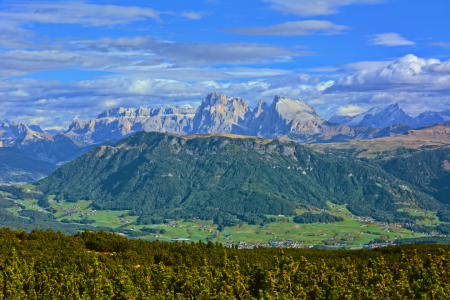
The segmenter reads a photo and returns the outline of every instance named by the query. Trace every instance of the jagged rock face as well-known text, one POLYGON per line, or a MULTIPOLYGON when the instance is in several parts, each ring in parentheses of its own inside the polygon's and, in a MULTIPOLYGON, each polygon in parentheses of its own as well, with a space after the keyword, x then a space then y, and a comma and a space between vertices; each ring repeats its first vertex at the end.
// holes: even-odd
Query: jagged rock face
POLYGON ((0 125, 4 123, 6 123, 6 125, 10 125, 10 124, 9 120, 5 119, 1 119, 0 117, 0 125))
POLYGON ((161 108, 154 109, 146 108, 132 108, 128 109, 120 108, 116 108, 105 111, 98 115, 98 119, 87 121, 74 121, 70 126, 66 134, 78 140, 93 143, 100 143, 106 140, 114 140, 141 130, 162 132, 167 133, 185 134, 192 131, 192 120, 195 114, 196 109, 190 106, 183 107, 161 108))
POLYGON ((380 128, 385 128, 392 125, 399 124, 403 124, 411 127, 416 128, 439 123, 444 123, 450 121, 450 110, 435 112, 427 111, 414 118, 411 117, 402 110, 397 103, 382 107, 375 107, 361 114, 354 116, 334 116, 329 119, 330 122, 352 126, 356 126, 360 125, 369 126, 380 128))
MULTIPOLYGON (((391 129, 382 131, 376 128, 364 126, 354 127, 331 123, 321 118, 313 108, 300 100, 291 100, 277 95, 270 106, 262 100, 251 112, 248 105, 242 98, 230 97, 211 92, 202 102, 201 106, 197 109, 187 106, 183 107, 151 109, 147 108, 135 109, 114 108, 103 112, 94 120, 73 122, 66 134, 78 140, 93 143, 100 143, 105 141, 118 139, 141 130, 180 134, 197 134, 216 133, 256 136, 271 138, 287 138, 304 143, 319 142, 343 142, 371 138, 383 134, 387 136, 391 135, 391 129)), ((399 132, 403 128, 395 128, 395 132, 399 132)))
POLYGON ((244 134, 249 130, 245 126, 245 121, 251 114, 249 106, 243 99, 234 97, 232 98, 215 93, 211 93, 206 97, 204 98, 193 120, 193 133, 201 134, 206 133, 244 134))
POLYGON ((334 115, 329 120, 329 122, 334 123, 348 125, 350 126, 354 118, 350 116, 334 115))
POLYGON ((257 135, 257 134, 262 128, 263 121, 269 108, 268 104, 264 101, 260 100, 257 105, 253 110, 251 116, 247 118, 245 122, 245 126, 248 130, 248 132, 252 135, 257 135))
POLYGON ((3 146, 6 146, 15 142, 20 141, 20 142, 35 138, 39 138, 40 134, 33 131, 24 123, 18 123, 14 122, 9 125, 7 123, 3 123, 0 127, 0 135, 3 146))
POLYGON ((418 127, 414 119, 408 115, 401 109, 397 103, 389 105, 380 111, 374 114, 367 114, 359 124, 360 125, 370 126, 380 128, 384 128, 392 125, 399 124, 404 124, 413 127, 418 127))
POLYGON ((32 130, 36 132, 43 133, 44 133, 44 132, 39 125, 31 124, 26 125, 32 130))
POLYGON ((351 116, 344 116, 338 115, 332 116, 329 120, 329 122, 334 123, 336 123, 351 126, 356 126, 361 125, 362 120, 364 119, 366 115, 376 115, 381 112, 384 108, 384 107, 379 106, 377 107, 371 108, 371 109, 363 113, 357 115, 351 116))
POLYGON ((433 112, 429 111, 422 113, 417 117, 414 119, 416 119, 419 126, 423 126, 430 125, 438 123, 445 123, 450 121, 450 110, 444 110, 446 111, 437 112, 433 112))
POLYGON ((264 113, 264 118, 259 126, 260 129, 257 133, 257 135, 265 137, 288 134, 290 133, 304 135, 313 135, 321 132, 321 125, 326 121, 322 119, 312 107, 301 101, 289 99, 276 95, 270 107, 264 113))
MULTIPOLYGON (((26 124, 13 122, 10 126, 4 123, 0 126, 0 147, 10 147, 23 150, 28 155, 33 158, 46 161, 53 163, 62 159, 66 156, 71 154, 78 150, 86 148, 86 152, 90 145, 77 141, 64 134, 53 135, 45 133, 36 132, 30 129, 26 124)), ((86 153, 81 151, 80 154, 86 153)))

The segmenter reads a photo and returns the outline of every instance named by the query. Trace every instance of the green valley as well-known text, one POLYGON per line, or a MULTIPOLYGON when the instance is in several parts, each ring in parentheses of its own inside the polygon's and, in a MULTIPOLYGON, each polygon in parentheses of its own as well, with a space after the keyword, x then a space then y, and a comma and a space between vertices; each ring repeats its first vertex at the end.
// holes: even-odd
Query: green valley
POLYGON ((15 203, 2 208, 3 225, 28 229, 36 227, 60 229, 65 232, 75 232, 86 229, 104 229, 132 238, 166 241, 211 241, 243 247, 253 247, 257 245, 308 247, 315 245, 336 248, 358 248, 371 243, 396 243, 404 239, 450 235, 446 206, 427 193, 375 166, 349 158, 317 153, 304 146, 291 142, 232 135, 195 135, 181 136, 151 132, 139 132, 110 146, 100 146, 58 169, 53 175, 21 188, 2 186, 3 202, 15 203))

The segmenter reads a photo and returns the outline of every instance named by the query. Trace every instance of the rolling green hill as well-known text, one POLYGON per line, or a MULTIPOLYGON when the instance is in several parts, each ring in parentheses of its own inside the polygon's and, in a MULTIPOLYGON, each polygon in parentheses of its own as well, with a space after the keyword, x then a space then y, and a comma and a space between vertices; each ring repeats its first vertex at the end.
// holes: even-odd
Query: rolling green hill
POLYGON ((320 155, 305 147, 292 142, 271 141, 258 138, 228 135, 201 135, 181 136, 152 132, 139 132, 111 146, 100 146, 58 169, 54 174, 37 182, 37 188, 48 195, 56 194, 56 200, 76 201, 80 199, 94 200, 92 206, 100 210, 130 210, 132 214, 178 219, 187 218, 213 219, 218 225, 231 226, 252 214, 295 215, 294 209, 309 206, 327 209, 326 201, 345 205, 352 213, 385 221, 405 221, 405 216, 396 210, 412 203, 420 207, 432 210, 440 209, 441 204, 432 197, 412 189, 405 189, 404 183, 382 170, 356 162, 339 160, 331 156, 320 155))

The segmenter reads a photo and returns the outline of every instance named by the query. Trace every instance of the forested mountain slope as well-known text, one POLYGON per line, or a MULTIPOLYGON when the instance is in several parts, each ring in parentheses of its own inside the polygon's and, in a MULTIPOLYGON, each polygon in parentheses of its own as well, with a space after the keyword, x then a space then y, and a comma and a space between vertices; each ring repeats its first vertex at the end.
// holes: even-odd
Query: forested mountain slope
POLYGON ((396 157, 380 162, 383 169, 399 178, 415 185, 444 203, 450 204, 450 150, 448 147, 447 149, 443 149, 424 151, 410 155, 396 157))
POLYGON ((322 156, 297 143, 229 135, 196 135, 184 136, 142 131, 120 141, 113 146, 100 146, 58 169, 54 174, 37 182, 38 189, 47 194, 57 194, 56 198, 74 201, 81 199, 95 200, 93 205, 98 209, 130 210, 135 214, 161 216, 168 218, 196 218, 220 220, 224 225, 231 224, 244 214, 294 214, 293 210, 303 205, 310 205, 320 208, 326 208, 326 201, 343 204, 348 203, 349 210, 358 215, 370 216, 380 220, 398 220, 402 218, 401 213, 396 213, 397 209, 402 207, 401 203, 412 202, 421 207, 436 210, 441 206, 434 198, 413 190, 405 189, 402 182, 382 170, 351 161, 340 161, 332 156, 322 156))

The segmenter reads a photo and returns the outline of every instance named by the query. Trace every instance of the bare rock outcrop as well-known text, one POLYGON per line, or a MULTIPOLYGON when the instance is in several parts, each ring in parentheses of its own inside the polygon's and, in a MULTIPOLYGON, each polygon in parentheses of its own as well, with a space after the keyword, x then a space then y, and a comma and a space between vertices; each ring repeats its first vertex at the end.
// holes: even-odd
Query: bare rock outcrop
POLYGON ((251 114, 250 109, 247 103, 243 99, 235 97, 230 97, 218 94, 214 92, 205 97, 194 118, 193 123, 193 133, 200 133, 198 134, 209 133, 245 134, 249 131, 245 125, 246 120, 251 114))
POLYGON ((196 109, 190 106, 182 106, 184 107, 160 108, 153 109, 149 108, 115 108, 107 110, 98 115, 98 119, 87 121, 74 121, 70 126, 66 134, 78 140, 93 143, 100 143, 106 140, 114 140, 141 130, 180 134, 185 134, 192 131, 192 120, 195 115, 196 109))

